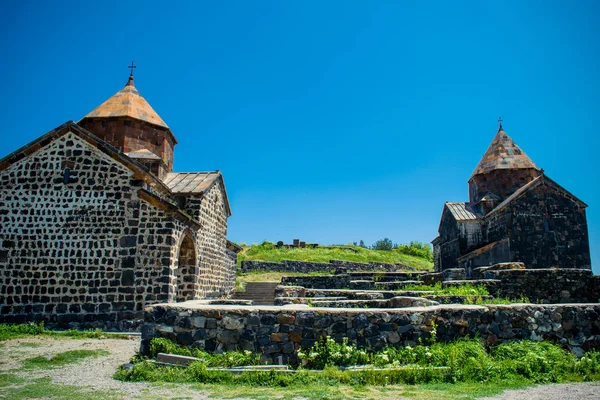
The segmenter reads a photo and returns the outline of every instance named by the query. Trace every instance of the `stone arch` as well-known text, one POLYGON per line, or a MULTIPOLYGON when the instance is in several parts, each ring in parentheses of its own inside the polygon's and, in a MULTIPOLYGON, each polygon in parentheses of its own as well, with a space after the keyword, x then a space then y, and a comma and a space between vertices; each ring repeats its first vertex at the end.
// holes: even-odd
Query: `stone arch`
POLYGON ((182 236, 179 247, 177 262, 177 266, 175 270, 175 301, 178 302, 193 300, 196 295, 198 287, 198 268, 196 247, 193 235, 187 231, 182 236))

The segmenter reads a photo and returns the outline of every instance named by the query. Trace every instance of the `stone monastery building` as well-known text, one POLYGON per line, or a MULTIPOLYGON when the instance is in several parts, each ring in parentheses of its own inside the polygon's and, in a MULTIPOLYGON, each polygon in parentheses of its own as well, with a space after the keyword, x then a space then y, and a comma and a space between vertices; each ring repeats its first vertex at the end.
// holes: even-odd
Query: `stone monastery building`
POLYGON ((432 241, 436 272, 458 267, 466 268, 468 275, 471 268, 505 262, 523 262, 527 268, 574 268, 591 269, 591 264, 586 215, 587 205, 551 179, 520 149, 506 133, 500 124, 498 132, 468 181, 469 187, 469 202, 447 202, 444 206, 439 227, 439 236, 432 241))
POLYGON ((0 322, 21 322, 27 320, 43 320, 60 325, 78 325, 119 327, 120 321, 140 319, 145 306, 149 304, 228 296, 234 289, 237 246, 226 240, 227 224, 231 211, 221 172, 173 172, 174 147, 178 142, 169 127, 138 92, 131 74, 126 86, 78 122, 67 122, 0 160, 0 322))

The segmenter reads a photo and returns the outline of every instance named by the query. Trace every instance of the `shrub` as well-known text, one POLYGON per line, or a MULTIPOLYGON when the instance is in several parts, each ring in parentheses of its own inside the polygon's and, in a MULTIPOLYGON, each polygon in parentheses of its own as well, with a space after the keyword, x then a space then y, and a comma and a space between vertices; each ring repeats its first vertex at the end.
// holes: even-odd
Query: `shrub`
POLYGON ((404 244, 398 245, 396 246, 395 250, 401 253, 415 256, 427 259, 429 261, 433 261, 433 254, 431 246, 429 244, 415 241, 411 241, 408 245, 404 244))
POLYGON ((372 247, 373 250, 377 250, 390 251, 396 247, 397 247, 389 238, 385 238, 375 242, 372 247))

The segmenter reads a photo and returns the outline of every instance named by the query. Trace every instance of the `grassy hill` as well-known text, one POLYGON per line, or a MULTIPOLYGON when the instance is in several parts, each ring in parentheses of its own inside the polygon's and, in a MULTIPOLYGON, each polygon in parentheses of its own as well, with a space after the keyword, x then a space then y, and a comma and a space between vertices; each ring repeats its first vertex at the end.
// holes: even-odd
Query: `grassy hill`
POLYGON ((290 260, 310 261, 319 262, 328 262, 333 259, 360 262, 366 262, 403 263, 418 270, 433 270, 433 262, 427 258, 406 254, 403 249, 383 250, 374 250, 356 246, 322 246, 314 248, 275 248, 271 242, 266 242, 258 245, 246 246, 242 244, 243 249, 238 255, 238 264, 243 260, 253 260, 279 262, 285 259, 290 260))

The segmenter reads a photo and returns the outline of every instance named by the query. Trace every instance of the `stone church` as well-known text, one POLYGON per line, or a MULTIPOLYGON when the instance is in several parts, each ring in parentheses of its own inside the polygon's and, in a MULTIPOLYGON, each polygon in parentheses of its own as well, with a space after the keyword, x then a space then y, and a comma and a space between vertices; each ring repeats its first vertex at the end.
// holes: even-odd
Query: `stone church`
POLYGON ((576 268, 591 269, 591 263, 586 216, 586 204, 548 177, 511 139, 500 124, 498 132, 468 181, 469 189, 469 202, 448 202, 444 205, 438 231, 440 235, 432 241, 433 247, 435 270, 439 272, 449 268, 465 267, 468 274, 471 268, 505 262, 523 262, 527 268, 576 268))
POLYGON ((155 303, 226 297, 234 290, 236 257, 240 248, 226 239, 228 218, 231 210, 221 172, 173 172, 174 147, 178 142, 169 127, 137 91, 132 73, 124 87, 78 122, 67 122, 0 160, 0 322, 22 322, 28 320, 42 320, 60 326, 91 326, 124 328, 120 321, 140 319, 144 306, 155 303))

